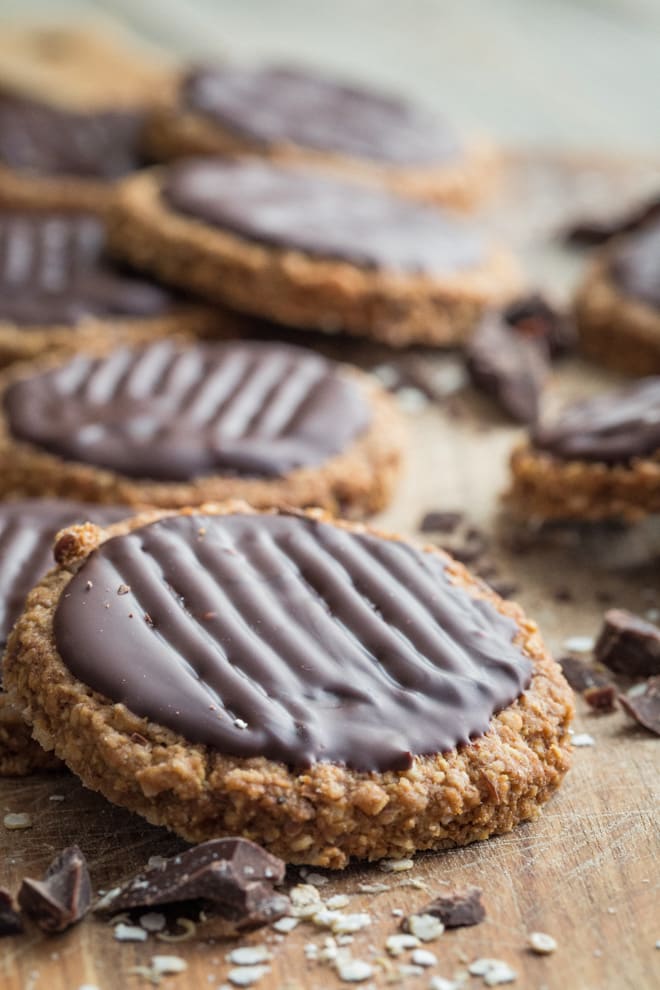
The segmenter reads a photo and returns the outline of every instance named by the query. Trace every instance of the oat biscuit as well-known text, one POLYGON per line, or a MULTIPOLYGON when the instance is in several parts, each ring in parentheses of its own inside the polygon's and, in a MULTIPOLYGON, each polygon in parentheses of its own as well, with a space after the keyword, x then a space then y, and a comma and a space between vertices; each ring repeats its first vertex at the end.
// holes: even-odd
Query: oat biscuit
POLYGON ((104 349, 124 343, 140 343, 175 334, 183 336, 219 336, 239 334, 247 321, 220 308, 198 303, 168 289, 154 280, 129 271, 107 255, 103 225, 96 216, 77 212, 23 211, 0 209, 0 366, 48 355, 69 355, 92 349, 104 349))
POLYGON ((106 503, 174 507, 198 504, 206 500, 242 497, 261 507, 276 505, 318 505, 358 516, 379 510, 388 502, 399 471, 403 441, 401 421, 393 401, 370 376, 306 350, 282 344, 249 342, 189 343, 162 341, 138 348, 122 348, 103 356, 81 355, 69 361, 9 368, 0 380, 5 420, 0 425, 0 494, 5 495, 56 495, 106 503))
POLYGON ((320 511, 256 513, 240 502, 173 513, 152 512, 103 530, 90 525, 63 530, 54 552, 59 565, 31 594, 8 646, 5 675, 10 688, 25 706, 37 740, 60 756, 92 789, 193 841, 226 834, 242 834, 289 861, 341 869, 352 858, 374 859, 482 840, 535 816, 560 783, 568 767, 572 693, 541 642, 536 625, 436 547, 417 548, 393 535, 337 520, 320 511))
MULTIPOLYGON (((57 532, 64 527, 90 519, 100 525, 107 525, 126 516, 127 510, 114 507, 102 507, 67 501, 33 499, 0 504, 0 654, 3 650, 14 623, 23 608, 27 594, 54 564, 52 546, 57 532)), ((32 738, 30 730, 22 716, 21 709, 3 690, 0 669, 0 776, 16 776, 61 765, 51 753, 46 753, 32 738)))
POLYGON ((553 421, 540 422, 532 431, 529 442, 514 450, 511 463, 513 482, 506 500, 515 514, 534 520, 569 519, 591 521, 610 519, 633 521, 660 511, 660 377, 649 377, 627 386, 569 406, 553 421))
POLYGON ((154 160, 168 160, 192 155, 261 156, 278 163, 297 164, 387 188, 401 195, 467 209, 492 188, 498 172, 498 157, 485 139, 464 140, 442 116, 421 110, 403 99, 338 82, 294 67, 251 67, 226 64, 193 66, 181 75, 175 100, 154 110, 147 126, 146 141, 154 160))
POLYGON ((137 266, 158 273, 163 279, 241 311, 300 328, 347 332, 397 346, 419 343, 446 345, 458 343, 469 335, 482 309, 508 299, 520 285, 517 265, 505 250, 492 247, 473 226, 430 206, 305 169, 286 167, 256 160, 191 159, 130 179, 122 188, 111 221, 111 239, 117 251, 137 266))
POLYGON ((648 223, 628 237, 618 239, 604 250, 592 264, 577 292, 575 308, 581 346, 586 355, 615 370, 637 375, 660 374, 660 222, 648 223))

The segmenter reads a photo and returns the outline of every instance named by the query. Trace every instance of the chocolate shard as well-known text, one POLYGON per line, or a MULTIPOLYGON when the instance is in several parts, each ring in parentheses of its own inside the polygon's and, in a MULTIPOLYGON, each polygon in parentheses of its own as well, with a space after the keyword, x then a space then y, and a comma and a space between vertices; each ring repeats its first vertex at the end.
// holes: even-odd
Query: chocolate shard
POLYGON ((486 915, 485 909, 481 901, 481 888, 474 886, 469 886, 463 889, 441 894, 432 901, 419 913, 432 915, 438 918, 446 928, 452 928, 472 926, 482 922, 486 915))
POLYGON ((610 609, 605 613, 603 626, 595 646, 594 653, 597 660, 615 672, 633 677, 648 677, 660 674, 660 627, 639 617, 623 609, 610 609))
POLYGON ((619 702, 626 712, 642 726, 655 734, 660 736, 660 676, 649 678, 643 690, 639 692, 619 695, 619 702))
POLYGON ((576 348, 577 334, 575 324, 566 314, 561 312, 538 292, 515 300, 504 309, 504 320, 522 336, 546 343, 551 359, 560 358, 576 348))
POLYGON ((558 660, 565 678, 574 691, 583 692, 592 688, 602 688, 610 683, 607 675, 595 669, 586 662, 571 656, 565 656, 558 660))
POLYGON ((91 901, 91 884, 85 858, 80 849, 74 845, 63 850, 49 867, 42 881, 25 878, 19 891, 18 900, 21 910, 44 931, 51 933, 62 932, 83 918, 89 909, 91 901))
POLYGON ((583 693, 583 698, 590 707, 596 711, 601 712, 611 712, 616 708, 617 690, 615 685, 611 683, 607 683, 600 686, 592 686, 586 689, 583 693))
POLYGON ((228 838, 204 842, 143 872, 103 898, 94 908, 97 913, 107 913, 198 900, 211 902, 215 911, 235 923, 237 930, 259 927, 275 920, 285 914, 289 907, 289 899, 272 888, 282 881, 285 874, 285 863, 248 839, 228 838))
POLYGON ((466 347, 466 366, 472 383, 496 401, 501 408, 516 421, 523 423, 534 423, 538 418, 541 393, 550 370, 548 342, 518 332, 507 320, 504 312, 492 311, 485 314, 466 347))
POLYGON ((421 520, 418 527, 420 532, 434 532, 451 533, 455 531, 460 524, 463 518, 463 513, 456 511, 450 511, 434 510, 425 514, 421 520))
POLYGON ((23 926, 18 912, 14 904, 13 899, 8 891, 4 888, 0 888, 0 937, 20 934, 23 930, 23 926))
POLYGON ((568 245, 576 247, 589 247, 602 245, 617 235, 634 232, 648 222, 660 216, 660 194, 652 197, 624 214, 619 216, 578 220, 564 231, 563 239, 568 245))

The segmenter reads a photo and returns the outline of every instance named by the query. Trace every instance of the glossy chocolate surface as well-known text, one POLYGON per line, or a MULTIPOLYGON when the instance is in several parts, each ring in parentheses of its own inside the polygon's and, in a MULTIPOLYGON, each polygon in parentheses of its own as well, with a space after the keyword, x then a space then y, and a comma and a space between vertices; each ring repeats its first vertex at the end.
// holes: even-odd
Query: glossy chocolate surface
POLYGON ((299 250, 316 258, 337 259, 361 267, 382 269, 411 274, 448 275, 481 265, 487 252, 482 234, 466 223, 431 206, 398 197, 388 191, 297 168, 285 168, 254 159, 240 162, 217 159, 189 159, 173 165, 166 174, 161 192, 167 204, 177 211, 250 240, 279 248, 299 250))
POLYGON ((447 751, 485 732, 494 713, 512 703, 529 684, 532 665, 513 642, 517 624, 451 582, 443 557, 407 545, 293 515, 236 515, 171 517, 105 542, 88 557, 61 597, 55 616, 56 647, 75 678, 138 714, 174 730, 187 739, 238 757, 264 756, 298 768, 329 760, 363 770, 406 769, 415 755, 447 751))
POLYGON ((360 387, 330 361, 312 352, 281 344, 242 342, 181 346, 161 340, 145 348, 122 348, 101 359, 81 355, 53 370, 14 382, 5 393, 5 410, 12 435, 70 461, 81 461, 131 477, 167 481, 184 481, 214 474, 277 478, 303 467, 314 467, 343 452, 367 427, 372 413, 360 387))
POLYGON ((35 499, 0 503, 0 647, 4 648, 8 636, 15 621, 22 610, 27 594, 54 563, 52 547, 56 533, 65 526, 89 521, 102 525, 107 525, 127 515, 128 510, 124 508, 98 506, 64 500, 35 499))
POLYGON ((88 214, 0 210, 0 320, 24 327, 76 325, 87 317, 124 317, 145 318, 158 316, 174 306, 177 297, 161 286, 126 271, 104 254, 105 238, 101 221, 88 214))
POLYGON ((135 111, 112 111, 78 112, 66 110, 16 95, 0 93, 0 164, 22 173, 41 177, 56 176, 69 176, 84 179, 115 180, 133 171, 141 166, 140 141, 144 115, 135 111))
POLYGON ((569 406, 556 419, 538 424, 531 435, 535 446, 560 458, 603 462, 612 464, 629 462, 634 459, 656 456, 660 450, 660 376, 639 379, 633 384, 569 406))
POLYGON ((251 67, 231 65, 197 66, 185 75, 181 89, 182 108, 201 114, 247 139, 266 146, 286 144, 402 167, 445 165, 460 157, 462 150, 458 136, 445 119, 397 97, 342 83, 293 67, 251 67))

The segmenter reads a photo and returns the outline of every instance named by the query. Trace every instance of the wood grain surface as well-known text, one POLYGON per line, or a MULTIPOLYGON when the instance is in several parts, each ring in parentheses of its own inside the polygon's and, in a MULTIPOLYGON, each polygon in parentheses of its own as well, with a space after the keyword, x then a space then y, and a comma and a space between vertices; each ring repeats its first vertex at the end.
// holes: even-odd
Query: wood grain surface
MULTIPOLYGON (((364 960, 384 958, 384 940, 400 923, 391 911, 413 912, 446 886, 474 883, 483 888, 488 918, 479 926, 447 933, 429 946, 439 961, 422 976, 406 976, 398 986, 427 989, 433 976, 448 976, 480 956, 502 958, 517 971, 520 990, 652 990, 660 985, 659 787, 660 743, 622 714, 592 715, 579 703, 575 730, 593 735, 596 745, 574 750, 574 765, 564 785, 539 818, 508 835, 459 850, 418 856, 411 872, 386 875, 376 865, 357 866, 329 878, 320 894, 347 893, 353 910, 372 914, 372 926, 354 936, 353 955, 364 960), (549 932, 558 942, 557 952, 547 957, 534 956, 525 946, 529 931, 549 932), (386 883, 389 889, 376 895, 357 892, 361 883, 386 883)), ((512 530, 499 511, 498 495, 506 485, 508 452, 519 434, 485 400, 465 388, 447 404, 428 406, 410 418, 411 440, 406 474, 395 502, 381 522, 412 535, 426 509, 460 509, 489 535, 501 573, 519 584, 518 599, 538 622, 551 648, 560 654, 565 637, 598 632, 604 597, 637 611, 660 607, 659 537, 657 520, 630 532, 604 528, 554 528, 523 554, 508 550, 512 530), (559 589, 570 591, 570 600, 559 602, 554 595, 559 589)), ((77 842, 88 857, 95 888, 108 888, 144 865, 150 856, 180 849, 178 840, 84 790, 72 776, 65 773, 0 782, 0 812, 27 812, 34 818, 31 830, 0 832, 0 884, 15 890, 24 875, 38 876, 62 846, 77 842)), ((202 930, 194 940, 165 945, 153 936, 144 944, 117 943, 109 924, 89 919, 63 936, 46 938, 35 932, 0 941, 0 987, 4 990, 77 990, 84 985, 113 990, 149 985, 130 971, 162 953, 179 955, 189 963, 185 974, 163 977, 163 986, 176 990, 223 987, 229 967, 225 954, 238 943, 222 941, 202 930)), ((566 296, 581 261, 563 252, 552 233, 583 206, 618 204, 658 182, 658 171, 648 166, 521 159, 510 166, 502 197, 485 219, 518 247, 533 278, 566 296)), ((304 923, 284 939, 267 929, 242 942, 270 944, 273 955, 270 972, 256 985, 263 990, 312 990, 343 986, 329 966, 305 959, 304 944, 323 941, 324 934, 304 923)), ((616 379, 574 360, 559 368, 548 395, 549 403, 602 386, 616 379)), ((363 346, 333 340, 326 349, 370 365, 382 354, 363 346)), ((399 962, 409 962, 408 952, 399 960, 389 959, 364 986, 384 987, 395 981, 399 962)), ((431 359, 452 369, 461 366, 456 354, 431 359)), ((482 987, 481 978, 469 977, 466 987, 482 987)))

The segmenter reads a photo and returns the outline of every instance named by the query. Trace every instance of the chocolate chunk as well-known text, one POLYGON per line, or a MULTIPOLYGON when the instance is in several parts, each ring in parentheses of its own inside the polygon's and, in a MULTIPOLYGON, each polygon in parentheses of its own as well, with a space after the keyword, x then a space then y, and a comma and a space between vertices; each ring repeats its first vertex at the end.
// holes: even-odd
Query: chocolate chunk
POLYGON ((534 423, 538 417, 541 392, 549 373, 548 344, 546 340, 518 332, 508 321, 502 312, 488 312, 480 321, 466 347, 466 366, 473 384, 492 398, 515 420, 524 423, 534 423))
POLYGON ((121 348, 102 358, 82 354, 50 371, 17 380, 5 393, 5 408, 13 436, 68 460, 87 463, 133 477, 177 482, 214 474, 278 478, 299 468, 318 466, 343 451, 368 428, 371 411, 361 388, 334 363, 315 353, 289 345, 254 342, 202 343, 186 346, 170 341, 159 341, 143 348, 121 348))
POLYGON ((56 933, 64 931, 84 917, 88 910, 91 902, 91 884, 85 859, 80 849, 75 845, 65 849, 50 865, 42 882, 25 877, 19 891, 18 900, 21 910, 45 932, 56 933))
POLYGON ((255 158, 238 161, 205 158, 183 160, 168 168, 160 191, 169 208, 247 240, 287 250, 297 250, 316 258, 342 260, 360 268, 436 276, 451 275, 481 266, 487 251, 485 238, 474 226, 434 207, 398 196, 389 191, 311 170, 288 168, 255 158))
POLYGON ((398 97, 332 79, 311 71, 292 66, 207 65, 192 67, 183 78, 180 96, 184 107, 264 147, 293 144, 327 153, 403 167, 442 165, 461 158, 462 148, 456 133, 442 116, 418 107, 398 97))
POLYGON ((600 245, 621 234, 635 231, 646 223, 660 216, 660 194, 652 198, 621 215, 609 218, 580 220, 571 225, 564 233, 564 241, 571 246, 580 247, 590 247, 600 245))
POLYGON ((190 740, 237 757, 263 756, 301 769, 321 760, 368 771, 409 769, 415 754, 439 753, 469 742, 488 729, 494 712, 507 706, 528 686, 532 667, 516 642, 517 623, 451 580, 444 556, 409 545, 296 514, 236 514, 171 516, 106 541, 86 559, 59 600, 54 620, 57 649, 68 669, 83 683, 190 740), (121 580, 132 589, 106 607, 108 592, 121 580), (143 616, 148 606, 151 623, 130 621, 130 613, 143 616))
POLYGON ((603 712, 609 712, 614 710, 616 706, 617 690, 616 686, 610 682, 601 686, 596 685, 589 687, 583 691, 583 697, 586 703, 596 711, 603 712))
POLYGON ((637 458, 653 457, 660 448, 660 375, 637 380, 634 384, 606 392, 589 399, 569 405, 553 421, 538 423, 532 428, 532 442, 538 449, 547 451, 558 458, 601 462, 610 464, 628 463, 637 458))
POLYGON ((567 681, 574 691, 582 692, 590 688, 601 688, 610 683, 608 676, 594 668, 584 661, 571 656, 565 656, 558 660, 567 681))
POLYGON ((651 307, 655 310, 660 309, 660 222, 656 220, 653 224, 647 225, 638 232, 615 245, 610 253, 609 276, 623 293, 651 307))
POLYGON ((594 649, 594 655, 598 661, 617 673, 633 677, 647 677, 660 674, 660 628, 654 624, 643 619, 623 609, 610 609, 605 613, 603 626, 594 649))
POLYGON ((235 923, 237 930, 246 930, 268 924, 285 914, 290 906, 288 898, 274 890, 274 884, 281 883, 285 874, 285 863, 248 839, 228 838, 204 842, 147 870, 101 900, 95 907, 96 913, 108 913, 199 900, 211 903, 215 912, 235 923))
POLYGON ((419 913, 432 915, 440 920, 446 928, 452 928, 472 926, 477 924, 484 920, 486 913, 481 900, 482 890, 474 885, 469 887, 440 895, 433 900, 419 913))
POLYGON ((0 888, 0 937, 18 934, 23 931, 23 926, 19 915, 14 905, 13 899, 8 891, 4 888, 0 888))
POLYGON ((660 735, 660 676, 649 678, 646 684, 644 690, 638 693, 620 695, 618 700, 627 713, 641 725, 656 735, 660 735))
POLYGON ((562 313, 553 306, 538 292, 515 300, 506 307, 503 314, 505 321, 520 334, 546 344, 551 358, 561 357, 575 348, 577 337, 575 325, 566 314, 562 313))
POLYGON ((461 522, 463 518, 463 513, 456 511, 430 511, 424 515, 420 522, 418 527, 420 532, 435 532, 450 533, 454 532, 461 522))

